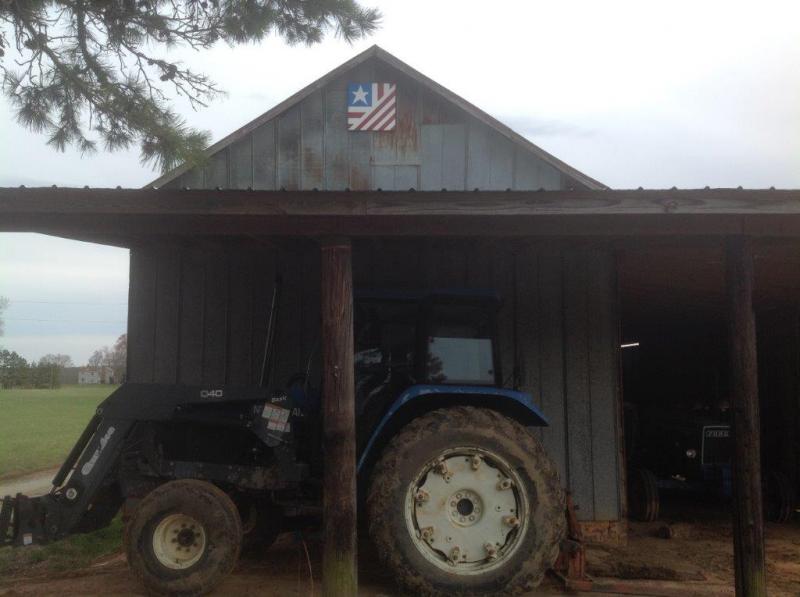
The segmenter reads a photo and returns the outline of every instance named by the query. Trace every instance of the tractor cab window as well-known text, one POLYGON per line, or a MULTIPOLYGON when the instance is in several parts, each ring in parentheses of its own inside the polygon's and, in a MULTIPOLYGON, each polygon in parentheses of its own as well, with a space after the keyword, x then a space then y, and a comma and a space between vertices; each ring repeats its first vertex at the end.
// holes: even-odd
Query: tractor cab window
POLYGON ((432 383, 494 385, 496 380, 494 360, 493 331, 493 314, 487 305, 443 304, 436 303, 431 307, 427 343, 427 378, 432 383))
POLYGON ((374 370, 390 368, 411 371, 414 361, 414 350, 416 339, 416 324, 419 310, 415 303, 396 301, 358 301, 355 306, 354 320, 355 364, 357 370, 374 370))

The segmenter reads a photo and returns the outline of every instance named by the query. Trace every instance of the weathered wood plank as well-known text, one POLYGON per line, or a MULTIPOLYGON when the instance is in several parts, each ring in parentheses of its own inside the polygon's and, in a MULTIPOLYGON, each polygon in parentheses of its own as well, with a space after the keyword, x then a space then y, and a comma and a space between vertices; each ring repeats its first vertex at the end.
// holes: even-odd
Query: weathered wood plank
POLYGON ((305 99, 301 104, 302 159, 302 188, 307 190, 324 188, 324 129, 324 97, 322 91, 318 91, 305 99))
POLYGON ((129 357, 127 374, 130 381, 139 382, 154 382, 154 359, 156 338, 155 334, 157 289, 157 259, 152 250, 140 248, 130 250, 130 270, 128 327, 129 331, 128 344, 129 357))
POLYGON ((253 141, 252 136, 248 136, 234 143, 230 148, 230 188, 235 189, 245 189, 253 187, 253 141))
POLYGON ((490 165, 492 160, 489 133, 485 127, 470 124, 468 127, 467 138, 467 169, 466 184, 468 190, 486 190, 490 188, 490 165))
POLYGON ((356 445, 354 369, 353 308, 351 249, 349 241, 336 240, 322 245, 321 273, 323 419, 324 463, 323 519, 325 543, 323 554, 323 595, 331 597, 356 596, 357 590, 356 457, 356 445))
POLYGON ((504 190, 513 188, 514 146, 511 141, 497 134, 491 134, 489 148, 491 158, 488 165, 490 170, 487 188, 493 190, 504 190))
POLYGON ((575 503, 580 506, 578 513, 580 520, 591 520, 595 519, 592 439, 592 418, 591 373, 589 367, 589 346, 587 330, 589 326, 589 316, 587 298, 588 275, 584 250, 569 249, 564 252, 564 302, 566 385, 566 397, 569 481, 575 503))
POLYGON ((240 386, 249 385, 251 378, 253 325, 253 294, 251 289, 254 273, 250 270, 251 263, 250 248, 231 249, 229 263, 230 270, 229 277, 230 281, 228 306, 227 310, 228 326, 228 338, 226 383, 240 386))
POLYGON ((180 252, 172 248, 158 248, 158 260, 153 264, 157 270, 157 276, 154 331, 155 336, 153 361, 154 365, 154 381, 158 383, 178 383, 178 352, 181 281, 181 263, 180 252))
POLYGON ((563 285, 563 268, 561 252, 557 249, 540 248, 539 255, 538 292, 540 331, 541 329, 540 343, 541 401, 542 411, 549 421, 549 426, 542 431, 542 440, 546 451, 556 464, 563 486, 570 486, 567 451, 566 394, 565 383, 563 285))
POLYGON ((761 453, 756 336, 753 304, 754 268, 751 241, 748 237, 729 237, 726 247, 726 276, 730 356, 729 371, 733 418, 733 492, 734 550, 736 594, 749 597, 767 596, 761 467, 761 453))
POLYGON ((302 183, 301 158, 301 129, 300 106, 295 106, 280 116, 277 122, 277 146, 278 150, 277 173, 278 187, 287 190, 300 190, 302 183))
POLYGON ((230 188, 228 176, 228 162, 229 154, 228 147, 210 158, 208 163, 204 169, 204 177, 203 188, 208 189, 214 189, 218 188, 223 189, 230 188))
POLYGON ((226 378, 228 338, 228 327, 229 275, 230 271, 226 255, 217 252, 205 251, 203 257, 205 273, 203 316, 203 332, 202 379, 204 384, 224 384, 226 378))
POLYGON ((277 170, 277 157, 275 129, 275 121, 269 121, 253 131, 253 188, 261 190, 274 190, 278 188, 276 184, 277 170))
POLYGON ((346 88, 330 88, 325 91, 325 126, 324 130, 325 142, 324 152, 325 164, 325 189, 335 191, 341 191, 349 186, 349 142, 347 128, 346 103, 345 99, 346 93, 346 88))
POLYGON ((596 520, 617 520, 620 513, 620 475, 618 414, 617 410, 619 398, 619 326, 617 316, 615 266, 613 255, 608 250, 596 249, 586 253, 588 310, 591 315, 588 320, 590 385, 591 409, 591 423, 594 495, 594 516, 596 520))
POLYGON ((444 135, 443 126, 428 124, 421 127, 420 172, 420 190, 426 191, 431 190, 441 190, 443 187, 442 176, 443 167, 442 160, 442 147, 444 135))
POLYGON ((204 328, 204 306, 205 270, 203 266, 202 255, 196 250, 186 250, 183 255, 181 266, 181 291, 179 361, 179 383, 194 385, 202 383, 204 328))

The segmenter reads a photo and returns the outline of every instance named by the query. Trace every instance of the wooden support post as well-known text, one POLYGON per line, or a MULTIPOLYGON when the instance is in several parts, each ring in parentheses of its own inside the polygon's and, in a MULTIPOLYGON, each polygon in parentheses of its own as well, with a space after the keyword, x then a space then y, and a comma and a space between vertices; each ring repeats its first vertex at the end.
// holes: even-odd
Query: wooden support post
POLYGON ((329 239, 322 242, 321 273, 323 426, 324 448, 324 481, 323 516, 324 520, 323 593, 325 597, 354 597, 357 593, 356 464, 356 446, 354 380, 352 271, 351 246, 348 239, 329 239))
POLYGON ((755 320, 753 301, 754 268, 750 240, 745 237, 728 238, 726 250, 726 269, 730 362, 730 386, 733 417, 733 434, 734 558, 737 596, 757 597, 766 596, 765 553, 761 480, 760 437, 755 320))

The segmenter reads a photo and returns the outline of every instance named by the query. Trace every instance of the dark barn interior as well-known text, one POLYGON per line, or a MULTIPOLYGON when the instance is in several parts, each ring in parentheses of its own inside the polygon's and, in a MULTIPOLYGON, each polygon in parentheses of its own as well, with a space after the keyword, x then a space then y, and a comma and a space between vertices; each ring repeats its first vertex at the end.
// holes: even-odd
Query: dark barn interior
MULTIPOLYGON (((667 246, 619 250, 618 259, 622 319, 622 365, 627 470, 643 468, 654 471, 662 486, 662 514, 678 514, 700 500, 718 510, 729 509, 731 500, 730 473, 717 471, 718 478, 708 486, 685 493, 681 478, 694 460, 700 460, 703 441, 700 427, 731 424, 730 358, 728 344, 728 321, 725 306, 725 264, 722 246, 707 242, 688 247, 667 246)), ((800 429, 800 402, 798 398, 798 300, 800 296, 800 262, 791 244, 764 242, 755 251, 755 307, 758 344, 758 380, 761 421, 761 452, 762 470, 768 501, 776 499, 775 491, 796 495, 798 478, 798 433, 800 429)), ((728 446, 712 458, 729 464, 731 456, 728 446)))

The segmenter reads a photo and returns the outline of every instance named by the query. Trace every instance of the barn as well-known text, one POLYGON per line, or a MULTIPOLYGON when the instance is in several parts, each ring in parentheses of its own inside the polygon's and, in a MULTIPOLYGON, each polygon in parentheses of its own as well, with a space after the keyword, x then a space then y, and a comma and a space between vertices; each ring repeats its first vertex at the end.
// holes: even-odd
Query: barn
MULTIPOLYGON (((244 386, 259 383, 275 277, 284 281, 276 337, 275 380, 305 371, 312 379, 330 379, 326 362, 353 363, 342 351, 348 330, 335 318, 355 290, 422 292, 449 289, 493 292, 499 297, 498 350, 504 386, 530 393, 550 424, 536 431, 571 495, 583 535, 597 542, 625 542, 627 516, 625 405, 632 399, 663 405, 695 382, 686 373, 691 362, 735 362, 736 367, 715 367, 726 377, 725 396, 734 412, 739 519, 744 520, 760 507, 761 494, 752 482, 761 473, 758 381, 766 422, 776 425, 764 450, 796 487, 800 465, 793 437, 800 425, 797 393, 800 341, 797 301, 800 290, 800 192, 769 189, 614 190, 571 167, 375 45, 210 147, 203 167, 181 166, 142 189, 0 189, 0 230, 41 232, 131 248, 127 375, 130 382, 244 386), (392 96, 379 118, 382 130, 350 130, 347 96, 354 82, 391 82, 382 92, 392 96), (666 357, 629 372, 630 351, 656 345, 666 357), (757 347, 770 357, 757 363, 757 347), (757 343, 753 305, 760 325, 757 343)), ((763 529, 743 523, 737 556, 743 559, 742 580, 763 578, 763 529)), ((345 500, 351 487, 331 489, 345 500)))

